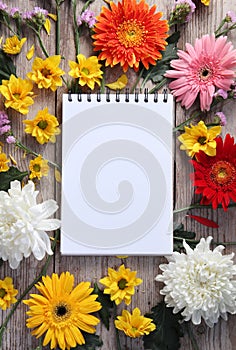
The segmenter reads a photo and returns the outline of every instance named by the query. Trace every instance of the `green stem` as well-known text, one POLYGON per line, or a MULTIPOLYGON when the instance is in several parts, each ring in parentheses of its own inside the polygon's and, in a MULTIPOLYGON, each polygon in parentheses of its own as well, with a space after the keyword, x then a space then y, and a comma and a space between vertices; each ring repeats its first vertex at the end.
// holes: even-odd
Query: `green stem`
POLYGON ((186 329, 190 339, 192 346, 194 350, 200 350, 197 344, 196 338, 195 337, 191 329, 189 322, 187 322, 186 325, 186 329))
POLYGON ((141 69, 141 70, 133 86, 130 91, 132 94, 134 92, 142 76, 144 69, 145 68, 141 69))
POLYGON ((221 22, 218 28, 216 29, 215 34, 216 36, 217 34, 221 29, 224 25, 226 23, 225 18, 221 21, 221 22))
POLYGON ((168 78, 164 78, 164 79, 153 87, 149 92, 151 94, 155 92, 156 91, 157 91, 166 84, 168 80, 166 79, 168 78))
MULTIPOLYGON (((45 263, 40 273, 33 281, 25 290, 21 295, 11 310, 3 323, 0 328, 0 348, 1 350, 2 338, 3 334, 6 329, 7 325, 14 313, 18 306, 29 292, 34 286, 46 273, 50 262, 53 255, 49 255, 47 258, 45 263)), ((60 231, 58 230, 56 230, 54 240, 52 243, 52 248, 51 246, 53 253, 55 250, 60 231)))
MULTIPOLYGON (((176 214, 193 209, 198 209, 202 208, 205 209, 212 208, 212 206, 210 205, 204 205, 197 203, 183 208, 177 209, 176 209, 172 212, 175 214, 176 214)), ((230 207, 235 207, 236 205, 236 203, 231 203, 228 205, 228 209, 230 207)), ((221 207, 223 206, 219 205, 218 209, 223 208, 221 207)))
MULTIPOLYGON (((122 350, 120 341, 119 332, 119 331, 115 326, 116 336, 117 350, 122 350)), ((114 322, 117 316, 117 306, 118 305, 114 304, 114 322)))
POLYGON ((198 117, 204 112, 198 110, 196 111, 194 111, 191 116, 191 117, 186 120, 174 128, 173 127, 173 132, 178 132, 176 131, 182 130, 185 125, 189 124, 189 122, 198 117))
POLYGON ((0 21, 0 23, 4 24, 10 31, 11 32, 19 38, 17 39, 20 39, 15 31, 8 23, 5 17, 4 16, 4 20, 2 21, 0 21))
POLYGON ((236 29, 236 24, 234 23, 233 25, 228 28, 227 28, 221 32, 216 34, 215 37, 218 38, 220 36, 225 35, 230 31, 236 29))
POLYGON ((36 35, 38 39, 40 46, 43 52, 46 57, 49 57, 49 55, 43 43, 39 32, 36 31, 36 35))
MULTIPOLYGON (((19 140, 16 140, 16 141, 15 145, 26 152, 27 154, 31 154, 37 157, 39 156, 39 153, 37 153, 32 150, 26 146, 22 144, 19 140)), ((47 160, 49 164, 56 168, 60 170, 62 168, 59 165, 49 160, 47 160)))

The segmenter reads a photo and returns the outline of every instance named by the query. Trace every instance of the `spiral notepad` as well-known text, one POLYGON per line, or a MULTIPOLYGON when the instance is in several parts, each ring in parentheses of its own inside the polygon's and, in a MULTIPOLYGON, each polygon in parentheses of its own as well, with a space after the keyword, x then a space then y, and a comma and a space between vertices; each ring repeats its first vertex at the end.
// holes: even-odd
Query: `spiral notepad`
POLYGON ((62 157, 62 197, 61 216, 62 220, 61 241, 61 253, 67 255, 163 255, 172 253, 172 187, 172 137, 173 97, 165 91, 161 94, 148 94, 146 89, 144 94, 114 93, 98 94, 63 94, 62 157))

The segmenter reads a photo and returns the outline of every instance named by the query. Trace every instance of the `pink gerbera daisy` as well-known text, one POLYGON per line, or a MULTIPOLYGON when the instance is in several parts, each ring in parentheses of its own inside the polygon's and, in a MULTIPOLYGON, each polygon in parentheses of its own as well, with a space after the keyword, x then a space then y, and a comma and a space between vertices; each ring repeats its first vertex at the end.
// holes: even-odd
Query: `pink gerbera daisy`
POLYGON ((186 52, 181 50, 178 51, 179 59, 172 60, 171 67, 175 69, 166 71, 166 77, 175 79, 169 85, 170 88, 177 101, 181 101, 182 106, 185 106, 186 109, 190 108, 198 96, 200 97, 200 107, 202 111, 209 110, 211 105, 216 88, 222 89, 226 91, 230 89, 230 85, 233 84, 235 75, 234 70, 236 66, 236 50, 233 50, 233 46, 231 42, 227 42, 227 37, 222 37, 217 38, 213 35, 205 35, 200 39, 196 39, 194 47, 190 44, 186 42, 186 52))

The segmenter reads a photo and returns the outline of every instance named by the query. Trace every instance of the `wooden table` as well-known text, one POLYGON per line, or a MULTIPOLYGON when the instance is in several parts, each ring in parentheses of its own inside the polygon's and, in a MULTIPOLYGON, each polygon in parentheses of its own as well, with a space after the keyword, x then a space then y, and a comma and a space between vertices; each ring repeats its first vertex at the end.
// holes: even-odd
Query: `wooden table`
MULTIPOLYGON (((49 275, 53 272, 69 271, 75 275, 76 282, 87 280, 93 283, 106 275, 108 266, 115 268, 120 265, 120 259, 113 257, 69 257, 61 256, 58 246, 47 272, 49 275)), ((212 0, 209 7, 202 5, 200 0, 196 0, 197 8, 192 20, 189 24, 179 26, 181 37, 178 47, 183 49, 186 42, 194 43, 195 38, 214 31, 228 10, 236 11, 236 2, 228 0, 212 0)), ((150 312, 152 306, 156 305, 161 299, 159 292, 162 286, 153 279, 159 273, 158 264, 164 261, 164 257, 128 257, 126 261, 127 266, 138 271, 138 276, 143 279, 143 283, 138 288, 132 300, 131 308, 137 306, 145 313, 150 312)), ((214 220, 219 223, 219 229, 213 229, 205 227, 186 217, 185 212, 175 217, 176 221, 181 222, 190 230, 197 232, 198 237, 212 235, 216 241, 236 241, 236 222, 235 207, 225 212, 220 209, 214 211, 206 209, 192 211, 196 214, 200 214, 214 220)), ((221 320, 212 330, 203 323, 198 326, 193 326, 192 331, 196 338, 200 350, 231 350, 236 349, 236 329, 235 316, 230 315, 228 322, 221 320)), ((29 349, 34 350, 39 343, 25 326, 26 306, 21 304, 17 309, 8 326, 4 336, 3 345, 3 350, 29 349)), ((175 209, 190 205, 192 201, 192 186, 189 179, 189 173, 190 169, 184 153, 179 151, 179 143, 176 141, 176 170, 175 209)), ((0 278, 11 276, 17 289, 22 293, 40 271, 45 261, 39 262, 33 257, 22 260, 19 268, 11 270, 6 262, 2 265, 0 278)), ((69 69, 67 59, 75 60, 74 40, 72 26, 72 20, 71 1, 65 0, 61 7, 61 31, 60 52, 66 59, 62 61, 62 67, 67 73, 69 69)), ((23 117, 11 110, 10 114, 13 121, 13 128, 17 137, 34 150, 50 160, 60 163, 60 140, 55 144, 41 146, 31 142, 32 138, 24 133, 22 121, 23 117)), ((58 89, 56 93, 45 90, 40 91, 40 95, 35 99, 35 103, 30 109, 29 118, 34 116, 38 110, 47 106, 61 121, 62 117, 61 103, 62 99, 62 93, 66 91, 65 87, 58 89)), ((17 66, 17 75, 23 77, 30 71, 32 62, 27 62, 24 55, 34 42, 37 56, 44 57, 35 37, 26 30, 24 34, 28 38, 21 54, 14 59, 17 66)), ((51 168, 49 176, 42 179, 40 183, 40 199, 55 198, 59 204, 61 185, 55 181, 54 170, 51 168)), ((36 6, 43 6, 51 13, 55 13, 55 1, 46 1, 18 0, 13 4, 24 10, 28 10, 36 6)), ((97 330, 104 343, 102 350, 116 350, 115 341, 114 326, 108 332, 103 325, 98 325, 97 330)), ((223 108, 229 122, 222 133, 227 131, 236 137, 236 111, 234 102, 223 108)), ((50 55, 55 54, 56 37, 55 32, 55 25, 53 22, 50 36, 42 32, 42 38, 50 55)), ((143 345, 140 339, 133 340, 121 335, 122 350, 143 350, 143 345)), ((27 169, 29 158, 25 157, 21 150, 9 146, 9 152, 17 160, 19 169, 27 169)), ((153 0, 146 0, 151 5, 157 3, 158 11, 162 11, 165 19, 169 14, 174 1, 168 0, 157 1, 153 0)), ((81 53, 88 55, 92 54, 91 40, 84 31, 81 40, 81 53)), ((187 333, 181 341, 181 350, 193 350, 187 333)), ((186 119, 186 115, 178 105, 176 111, 176 125, 186 119)), ((114 81, 121 73, 120 67, 109 71, 111 75, 106 79, 110 82, 114 81)), ((101 0, 97 0, 89 7, 98 14, 104 2, 101 0)), ((229 39, 236 45, 236 32, 229 33, 229 39)), ((130 87, 135 79, 135 73, 128 72, 130 87)), ((1 25, 1 36, 9 36, 9 32, 1 25)), ((85 2, 78 0, 78 13, 85 2)), ((5 320, 6 312, 1 312, 1 319, 5 320)), ((5 3, 12 7, 12 0, 6 0, 5 3)), ((230 252, 234 249, 229 245, 225 251, 230 252)), ((3 108, 3 100, 0 96, 0 107, 3 108)))

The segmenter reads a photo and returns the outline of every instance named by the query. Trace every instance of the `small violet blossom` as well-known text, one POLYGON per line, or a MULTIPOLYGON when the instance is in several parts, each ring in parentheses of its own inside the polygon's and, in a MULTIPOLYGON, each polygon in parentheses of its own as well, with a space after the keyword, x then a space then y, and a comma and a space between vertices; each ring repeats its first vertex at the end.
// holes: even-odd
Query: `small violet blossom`
POLYGON ((214 121, 220 123, 221 126, 225 126, 227 124, 227 120, 225 114, 222 112, 216 112, 214 117, 214 121))
POLYGON ((226 19, 225 17, 226 22, 236 23, 236 14, 232 11, 228 11, 226 14, 226 19))
POLYGON ((6 142, 9 144, 15 144, 16 142, 16 138, 12 135, 10 135, 6 137, 6 142))
POLYGON ((219 89, 219 91, 218 89, 214 95, 214 97, 218 97, 219 96, 223 98, 223 99, 227 99, 228 95, 227 91, 223 90, 224 89, 219 89))
POLYGON ((1 10, 6 11, 8 7, 8 6, 0 1, 0 12, 1 10))
POLYGON ((0 111, 0 135, 4 135, 5 134, 11 130, 10 121, 8 118, 7 114, 3 111, 0 111))
POLYGON ((170 22, 174 24, 175 23, 182 23, 189 22, 191 19, 192 15, 194 12, 196 8, 196 6, 193 2, 192 0, 177 0, 170 16, 170 22))
POLYGON ((95 12, 94 14, 94 12, 89 10, 90 9, 86 9, 79 17, 78 15, 77 21, 77 25, 80 26, 84 23, 88 24, 89 28, 92 28, 96 22, 95 12))
POLYGON ((8 10, 8 12, 9 16, 13 18, 14 18, 20 15, 21 13, 19 8, 15 7, 8 10))

